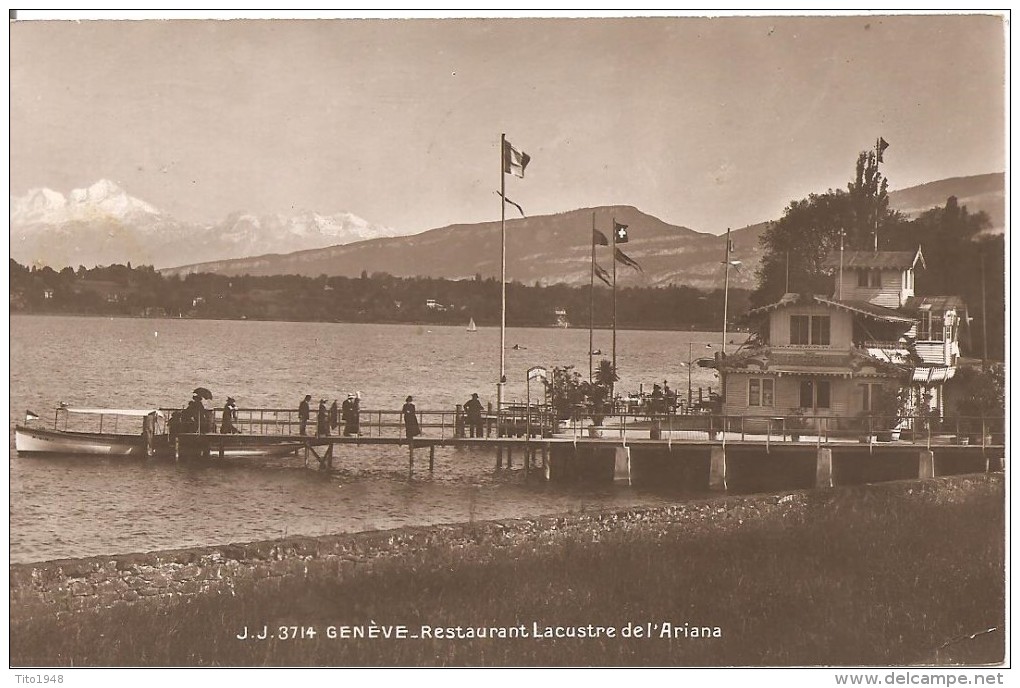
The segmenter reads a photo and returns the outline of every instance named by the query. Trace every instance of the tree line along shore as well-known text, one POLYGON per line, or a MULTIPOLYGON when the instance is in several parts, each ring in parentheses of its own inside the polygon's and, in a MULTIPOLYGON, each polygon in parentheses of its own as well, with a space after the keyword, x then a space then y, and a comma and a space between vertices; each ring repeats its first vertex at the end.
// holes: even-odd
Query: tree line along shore
MULTIPOLYGON (((269 276, 227 276, 205 273, 166 277, 149 266, 116 265, 72 268, 28 267, 10 259, 10 312, 146 317, 465 325, 472 319, 480 326, 500 324, 500 287, 497 279, 450 280, 421 277, 397 277, 384 273, 362 274, 359 278, 291 275, 269 276)), ((621 288, 618 293, 618 326, 623 329, 714 330, 721 328, 724 295, 722 290, 703 291, 689 286, 621 288)), ((514 282, 508 285, 507 324, 513 326, 554 326, 565 323, 572 327, 589 327, 590 293, 588 286, 524 284, 514 282)), ((595 327, 611 327, 612 292, 601 287, 595 289, 595 327)), ((746 312, 750 292, 742 289, 729 289, 730 314, 746 312)))

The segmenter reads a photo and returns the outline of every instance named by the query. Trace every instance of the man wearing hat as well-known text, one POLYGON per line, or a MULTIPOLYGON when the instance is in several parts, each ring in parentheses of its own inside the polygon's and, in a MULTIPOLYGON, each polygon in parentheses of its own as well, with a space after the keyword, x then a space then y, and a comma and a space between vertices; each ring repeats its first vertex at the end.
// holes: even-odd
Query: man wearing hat
POLYGON ((484 437, 482 412, 483 408, 478 393, 473 393, 471 398, 464 405, 464 409, 466 413, 471 437, 484 437))
POLYGON ((235 399, 231 397, 227 397, 226 402, 223 408, 220 432, 222 434, 239 434, 240 430, 236 428, 237 414, 237 409, 235 399))

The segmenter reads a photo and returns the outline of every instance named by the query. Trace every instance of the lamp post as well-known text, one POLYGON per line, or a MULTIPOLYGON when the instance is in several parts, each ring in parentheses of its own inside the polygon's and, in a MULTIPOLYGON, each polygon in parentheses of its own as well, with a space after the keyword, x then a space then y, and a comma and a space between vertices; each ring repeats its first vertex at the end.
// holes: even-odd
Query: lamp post
MULTIPOLYGON (((689 342, 689 356, 687 364, 688 370, 688 407, 690 407, 692 402, 692 379, 693 357, 693 342, 689 342)), ((709 349, 713 348, 711 344, 706 344, 704 348, 709 349)))
POLYGON ((693 342, 689 342, 688 376, 688 407, 690 407, 692 395, 692 374, 693 352, 693 342))

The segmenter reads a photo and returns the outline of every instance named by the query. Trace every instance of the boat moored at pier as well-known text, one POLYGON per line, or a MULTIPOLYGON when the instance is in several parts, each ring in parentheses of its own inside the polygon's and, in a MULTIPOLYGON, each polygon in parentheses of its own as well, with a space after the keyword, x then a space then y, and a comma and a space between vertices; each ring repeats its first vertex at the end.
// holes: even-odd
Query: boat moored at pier
MULTIPOLYGON (((25 424, 15 425, 15 447, 18 455, 83 455, 133 457, 175 456, 180 449, 168 431, 167 411, 163 409, 130 409, 74 408, 61 405, 55 411, 52 429, 30 425, 38 416, 27 414, 25 424), (123 432, 128 425, 137 432, 123 432)), ((232 435, 230 445, 224 447, 223 456, 231 458, 251 458, 293 455, 300 444, 262 437, 232 435)))

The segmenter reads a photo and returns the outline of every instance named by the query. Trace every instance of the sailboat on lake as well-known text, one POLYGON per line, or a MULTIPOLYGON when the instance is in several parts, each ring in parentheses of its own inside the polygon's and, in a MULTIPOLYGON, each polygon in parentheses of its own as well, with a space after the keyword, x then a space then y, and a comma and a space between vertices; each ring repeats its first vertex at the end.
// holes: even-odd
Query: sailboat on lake
POLYGON ((471 318, 467 327, 467 331, 470 332, 475 332, 477 331, 477 327, 473 318, 471 318))

